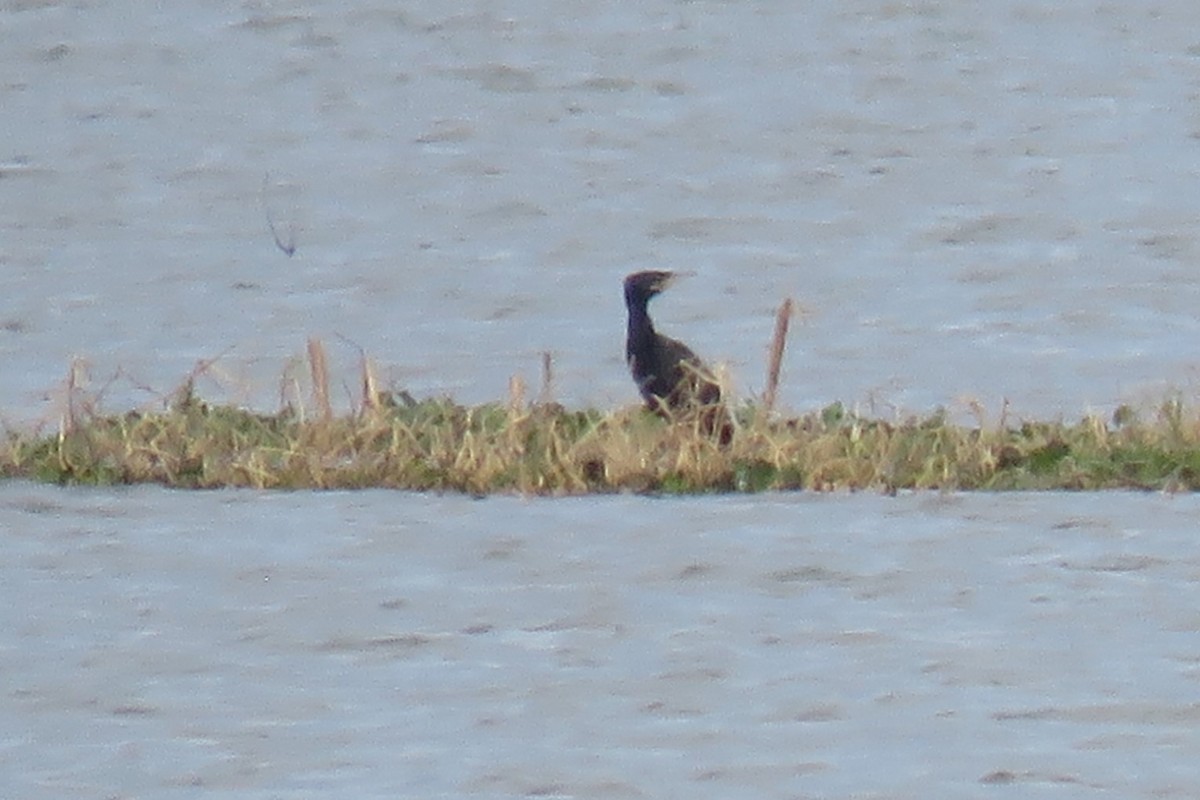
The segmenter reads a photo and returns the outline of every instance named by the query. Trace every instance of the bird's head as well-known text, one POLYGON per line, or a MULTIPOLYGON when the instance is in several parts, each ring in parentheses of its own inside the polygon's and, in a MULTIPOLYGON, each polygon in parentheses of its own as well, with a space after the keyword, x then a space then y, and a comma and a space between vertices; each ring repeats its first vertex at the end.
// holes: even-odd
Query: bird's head
POLYGON ((676 273, 668 271, 643 271, 627 275, 624 284, 625 297, 627 304, 643 304, 670 286, 677 277, 676 273))

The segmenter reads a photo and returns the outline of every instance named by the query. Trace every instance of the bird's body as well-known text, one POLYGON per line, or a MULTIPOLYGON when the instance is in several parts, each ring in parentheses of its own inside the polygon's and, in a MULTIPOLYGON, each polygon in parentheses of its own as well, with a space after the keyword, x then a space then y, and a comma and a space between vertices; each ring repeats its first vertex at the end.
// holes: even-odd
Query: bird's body
POLYGON ((626 359, 638 389, 648 408, 662 416, 671 417, 698 413, 706 433, 718 432, 724 444, 733 431, 723 406, 720 385, 699 357, 686 344, 655 331, 647 309, 648 302, 670 284, 675 277, 673 273, 662 271, 645 271, 632 274, 625 279, 624 288, 628 317, 626 359))

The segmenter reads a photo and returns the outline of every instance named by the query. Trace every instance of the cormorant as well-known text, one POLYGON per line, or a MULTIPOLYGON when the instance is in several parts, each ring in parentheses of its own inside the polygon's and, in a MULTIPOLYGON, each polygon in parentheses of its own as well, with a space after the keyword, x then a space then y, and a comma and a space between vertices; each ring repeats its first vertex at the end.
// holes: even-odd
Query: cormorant
POLYGON ((708 436, 718 432, 721 444, 727 444, 732 436, 732 425, 723 406, 720 386, 709 369, 689 347, 679 341, 656 332, 647 309, 648 302, 672 283, 676 276, 670 271, 642 271, 627 276, 623 284, 628 316, 626 359, 634 380, 648 408, 662 416, 672 418, 698 412, 702 428, 708 436))

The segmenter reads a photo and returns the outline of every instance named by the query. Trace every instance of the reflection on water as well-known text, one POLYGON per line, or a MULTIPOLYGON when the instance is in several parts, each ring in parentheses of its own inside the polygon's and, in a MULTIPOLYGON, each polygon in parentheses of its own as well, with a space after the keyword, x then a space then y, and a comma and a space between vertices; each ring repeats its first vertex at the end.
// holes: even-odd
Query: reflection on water
POLYGON ((789 496, 671 501, 626 497, 550 501, 419 496, 384 492, 305 494, 72 491, 10 483, 0 487, 0 522, 6 555, 0 574, 11 600, 0 624, 0 661, 7 687, 0 704, 1 762, 8 796, 162 796, 202 788, 256 797, 346 794, 357 796, 972 796, 990 785, 1020 784, 1022 796, 1188 797, 1199 781, 1196 689, 1200 648, 1193 499, 1149 495, 789 496))

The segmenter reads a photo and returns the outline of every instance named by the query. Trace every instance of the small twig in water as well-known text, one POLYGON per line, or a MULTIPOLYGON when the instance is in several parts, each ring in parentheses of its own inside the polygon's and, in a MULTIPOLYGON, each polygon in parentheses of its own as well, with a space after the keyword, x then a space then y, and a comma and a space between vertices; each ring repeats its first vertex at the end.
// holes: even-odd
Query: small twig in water
POLYGON ((539 405, 549 405, 553 400, 553 383, 552 356, 549 350, 542 353, 542 383, 538 401, 539 405))
POLYGON ((381 405, 381 394, 378 388, 378 384, 374 365, 363 347, 353 340, 339 333, 333 332, 336 337, 358 351, 360 359, 360 388, 361 412, 377 410, 381 405))
POLYGON ((776 317, 776 322, 770 352, 767 379, 763 402, 767 411, 772 410, 776 399, 782 360, 790 318, 792 314, 792 298, 787 298, 780 307, 776 317))
POLYGON ((196 379, 209 372, 210 368, 235 348, 231 345, 215 356, 205 359, 200 359, 182 383, 181 383, 164 398, 163 402, 165 407, 187 407, 194 399, 194 386, 196 379))
POLYGON ((311 371, 313 396, 314 403, 324 422, 332 421, 333 415, 329 392, 329 377, 325 349, 323 343, 319 338, 311 337, 308 341, 308 353, 311 371))
POLYGON ((77 403, 81 376, 86 380, 86 363, 81 357, 74 357, 70 363, 65 384, 65 408, 60 420, 60 440, 66 435, 73 433, 79 423, 77 403))
POLYGON ((521 414, 523 410, 525 402, 525 381, 520 375, 515 374, 510 377, 509 384, 509 408, 510 412, 513 416, 517 416, 521 414))
POLYGON ((296 253, 296 227, 294 221, 289 224, 288 231, 288 237, 286 241, 282 239, 275 224, 268 199, 269 173, 265 173, 262 190, 262 202, 269 230, 277 248, 290 258, 296 253))

